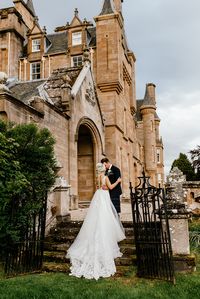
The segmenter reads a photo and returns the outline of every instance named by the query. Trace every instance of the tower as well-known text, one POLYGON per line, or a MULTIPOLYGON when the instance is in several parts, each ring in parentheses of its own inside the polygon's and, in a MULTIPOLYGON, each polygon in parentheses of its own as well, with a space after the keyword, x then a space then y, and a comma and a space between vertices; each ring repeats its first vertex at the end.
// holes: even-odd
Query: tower
MULTIPOLYGON (((122 171, 122 175, 130 179, 133 174, 134 163, 137 163, 135 158, 138 152, 137 148, 135 123, 133 120, 133 116, 136 110, 135 87, 135 74, 134 67, 136 59, 134 55, 128 48, 124 28, 124 23, 121 8, 121 1, 115 1, 105 0, 100 14, 95 18, 96 26, 96 63, 95 74, 97 89, 101 107, 105 120, 105 129, 106 155, 110 158, 112 162, 118 165, 122 171)), ((123 190, 128 193, 128 179, 123 186, 123 190)))
POLYGON ((0 56, 0 71, 7 73, 8 77, 13 78, 18 78, 19 68, 18 62, 19 58, 22 54, 24 45, 26 42, 26 34, 28 29, 32 28, 34 23, 35 17, 35 13, 33 5, 32 0, 28 0, 26 4, 23 0, 14 0, 13 2, 15 6, 0 10, 0 56))
POLYGON ((152 184, 154 185, 156 184, 156 180, 155 176, 156 172, 156 163, 157 165, 156 156, 156 138, 155 117, 156 106, 155 95, 155 85, 152 83, 150 83, 146 85, 146 90, 144 99, 143 104, 140 108, 140 111, 142 115, 143 123, 144 145, 144 161, 145 169, 148 175, 151 176, 152 184))

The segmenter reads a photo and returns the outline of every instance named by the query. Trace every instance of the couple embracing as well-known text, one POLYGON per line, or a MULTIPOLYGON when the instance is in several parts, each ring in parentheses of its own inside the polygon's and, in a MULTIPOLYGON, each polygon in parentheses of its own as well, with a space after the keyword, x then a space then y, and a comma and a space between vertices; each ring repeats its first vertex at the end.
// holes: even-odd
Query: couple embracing
POLYGON ((121 181, 121 177, 120 170, 115 166, 111 164, 107 158, 103 158, 96 166, 97 176, 97 189, 94 195, 80 231, 75 240, 68 250, 66 256, 70 258, 71 266, 71 275, 78 277, 84 277, 88 279, 98 279, 101 277, 109 277, 116 272, 116 268, 114 260, 116 258, 122 256, 118 244, 121 241, 125 238, 124 230, 119 217, 120 209, 121 181))

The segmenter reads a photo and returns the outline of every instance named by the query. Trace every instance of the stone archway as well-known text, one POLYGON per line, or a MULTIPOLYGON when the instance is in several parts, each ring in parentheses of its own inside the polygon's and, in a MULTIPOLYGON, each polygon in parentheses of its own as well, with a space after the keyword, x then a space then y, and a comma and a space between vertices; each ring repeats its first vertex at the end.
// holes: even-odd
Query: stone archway
POLYGON ((96 161, 95 156, 95 146, 93 137, 91 132, 87 125, 81 124, 79 128, 78 135, 78 190, 79 202, 87 201, 91 200, 95 190, 95 165, 96 161))
POLYGON ((8 121, 8 117, 6 112, 4 111, 0 111, 0 120, 4 120, 2 121, 7 122, 8 121))

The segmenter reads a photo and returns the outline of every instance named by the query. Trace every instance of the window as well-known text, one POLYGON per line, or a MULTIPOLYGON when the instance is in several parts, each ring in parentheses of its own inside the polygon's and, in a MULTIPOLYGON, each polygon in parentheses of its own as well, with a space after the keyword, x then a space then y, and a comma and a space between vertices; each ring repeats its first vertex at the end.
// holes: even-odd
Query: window
POLYGON ((2 48, 1 50, 0 48, 0 71, 7 73, 9 72, 8 67, 8 50, 6 48, 2 48))
POLYGON ((161 161, 161 156, 160 149, 157 149, 157 163, 160 163, 161 161))
POLYGON ((72 65, 73 67, 82 66, 83 62, 83 60, 82 56, 73 56, 72 59, 72 65))
POLYGON ((40 39, 36 39, 32 40, 32 52, 36 52, 40 51, 40 48, 41 44, 40 39))
POLYGON ((158 183, 162 183, 162 176, 159 172, 157 175, 158 183))
POLYGON ((75 32, 73 33, 72 34, 72 46, 78 45, 82 44, 82 33, 80 32, 75 32))
POLYGON ((31 80, 36 80, 41 78, 41 67, 40 62, 35 62, 37 63, 32 63, 31 66, 31 80))
POLYGON ((155 148, 152 144, 152 161, 155 162, 155 148))
POLYGON ((123 118, 124 126, 124 135, 128 134, 127 133, 127 126, 126 113, 126 108, 124 108, 124 120, 123 118))
POLYGON ((152 120, 151 121, 151 130, 152 132, 154 128, 154 124, 152 120))

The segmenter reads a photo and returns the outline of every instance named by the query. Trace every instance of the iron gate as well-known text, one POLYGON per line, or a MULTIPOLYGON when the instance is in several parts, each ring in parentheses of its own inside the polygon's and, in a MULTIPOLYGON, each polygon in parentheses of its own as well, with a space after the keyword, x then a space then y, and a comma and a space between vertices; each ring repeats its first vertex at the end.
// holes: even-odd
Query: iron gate
POLYGON ((132 206, 133 220, 135 241, 137 260, 137 275, 140 277, 164 279, 175 283, 170 236, 165 197, 164 189, 155 187, 149 184, 149 179, 151 178, 145 176, 143 171, 143 176, 139 178, 139 185, 135 188, 135 192, 133 194, 133 188, 130 182, 130 190, 132 206))
MULTIPOLYGON (((47 196, 45 196, 43 202, 42 206, 38 212, 31 215, 25 217, 24 226, 21 238, 19 242, 9 244, 5 257, 5 275, 10 276, 22 273, 26 273, 40 270, 42 266, 44 246, 45 228, 46 217, 47 201, 47 196)), ((20 209, 20 206, 14 206, 12 207, 15 209, 20 209)))

